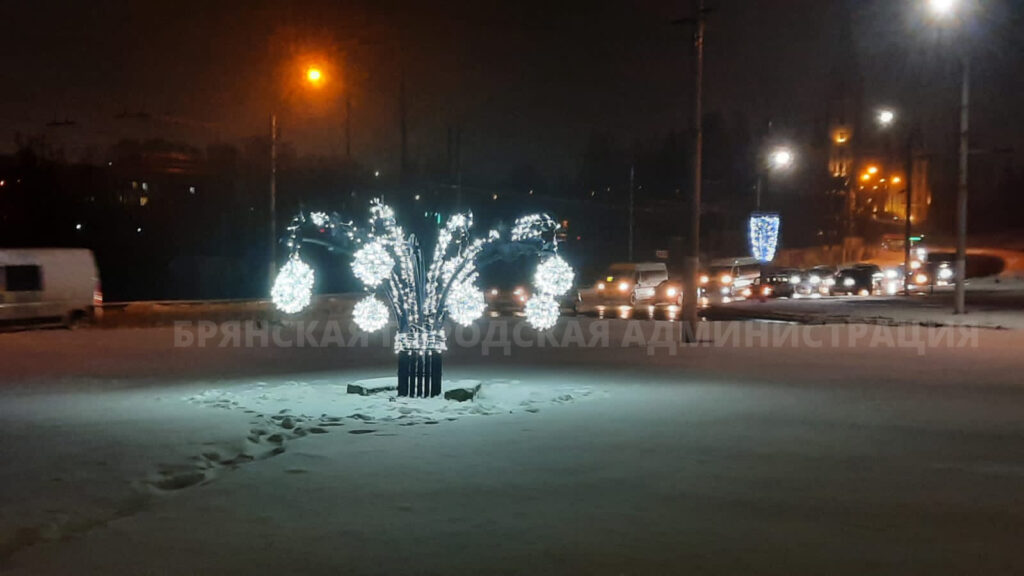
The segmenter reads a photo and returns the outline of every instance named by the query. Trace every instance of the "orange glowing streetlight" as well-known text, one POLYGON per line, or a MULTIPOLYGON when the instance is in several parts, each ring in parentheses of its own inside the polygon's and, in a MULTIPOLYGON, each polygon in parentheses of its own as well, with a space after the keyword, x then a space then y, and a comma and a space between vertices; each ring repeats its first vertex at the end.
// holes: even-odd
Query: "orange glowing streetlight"
POLYGON ((307 67, 306 74, 306 79, 309 84, 315 86, 319 86, 323 79, 323 73, 320 68, 315 66, 307 67))

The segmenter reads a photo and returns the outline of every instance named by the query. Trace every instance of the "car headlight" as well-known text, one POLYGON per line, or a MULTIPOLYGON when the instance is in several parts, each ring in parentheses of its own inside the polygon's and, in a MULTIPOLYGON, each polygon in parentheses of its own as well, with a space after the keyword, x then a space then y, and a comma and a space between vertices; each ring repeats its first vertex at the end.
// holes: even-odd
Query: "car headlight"
POLYGON ((826 286, 831 287, 833 287, 836 283, 834 278, 827 278, 824 282, 826 286))
POLYGON ((773 290, 770 286, 765 286, 762 291, 763 295, 768 296, 772 294, 773 290))
POLYGON ((947 267, 944 267, 939 270, 938 274, 940 279, 947 280, 951 279, 953 276, 953 270, 947 267))
POLYGON ((702 285, 705 285, 709 283, 710 279, 707 275, 701 275, 699 280, 702 285))
POLYGON ((677 296, 678 292, 676 288, 674 287, 669 287, 666 292, 666 293, 669 298, 673 298, 677 296))
POLYGON ((919 284, 927 284, 929 279, 927 275, 922 273, 923 274, 917 274, 915 278, 916 283, 919 284))
POLYGON ((721 276, 721 283, 724 285, 728 285, 732 283, 733 282, 733 278, 730 274, 725 274, 721 276))
POLYGON ((496 288, 492 288, 489 292, 491 296, 496 296, 499 294, 499 290, 496 288))
POLYGON ((922 264, 920 260, 915 260, 911 262, 911 269, 914 270, 921 268, 922 264))
POLYGON ((605 290, 606 286, 605 283, 602 282, 597 284, 597 290, 601 291, 605 290))
POLYGON ((816 285, 820 284, 822 280, 821 280, 820 276, 816 275, 810 275, 809 280, 812 285, 816 285))
POLYGON ((898 271, 894 269, 889 269, 885 271, 885 275, 887 279, 894 280, 898 278, 898 271))
POLYGON ((800 276, 798 275, 794 275, 790 277, 789 281, 790 283, 795 285, 800 284, 801 280, 800 276))
POLYGON ((855 279, 851 277, 848 277, 844 279, 843 283, 845 287, 853 287, 856 283, 855 279))
POLYGON ((723 287, 719 290, 721 294, 727 296, 731 293, 731 290, 727 287, 723 287))
POLYGON ((625 282, 620 282, 618 286, 619 291, 623 292, 627 292, 630 288, 630 287, 629 283, 625 282))

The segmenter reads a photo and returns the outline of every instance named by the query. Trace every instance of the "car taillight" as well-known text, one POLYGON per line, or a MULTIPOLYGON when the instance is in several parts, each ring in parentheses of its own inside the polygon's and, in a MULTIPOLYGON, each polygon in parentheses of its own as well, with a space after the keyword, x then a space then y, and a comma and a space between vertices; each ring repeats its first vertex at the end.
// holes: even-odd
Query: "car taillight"
POLYGON ((98 279, 94 288, 93 297, 93 306, 101 306, 103 303, 103 295, 101 283, 98 279))

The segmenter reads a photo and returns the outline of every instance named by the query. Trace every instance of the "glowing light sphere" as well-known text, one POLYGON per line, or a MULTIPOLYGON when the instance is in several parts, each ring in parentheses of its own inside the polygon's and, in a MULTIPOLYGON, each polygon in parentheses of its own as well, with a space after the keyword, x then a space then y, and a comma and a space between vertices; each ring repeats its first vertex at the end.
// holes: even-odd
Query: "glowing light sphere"
POLYGON ((353 310, 353 317, 357 325, 363 330, 367 332, 375 332, 386 326, 389 320, 389 311, 386 305, 374 296, 369 296, 356 303, 353 310))
POLYGON ((552 328, 556 324, 560 314, 560 308, 558 304, 551 295, 546 294, 542 294, 528 300, 525 307, 526 319, 529 324, 536 329, 541 330, 546 330, 552 328))
POLYGON ((313 269, 296 256, 292 256, 281 269, 274 283, 271 293, 272 301, 279 310, 289 314, 297 313, 309 306, 311 299, 315 277, 313 269))
POLYGON ((539 265, 535 274, 534 282, 539 292, 555 296, 560 296, 571 290, 575 275, 573 268, 560 257, 556 255, 547 259, 539 265))
POLYGON ((463 326, 468 326, 481 317, 486 307, 484 295, 472 282, 462 282, 453 285, 448 294, 446 305, 449 316, 457 323, 463 326))
POLYGON ((355 253, 351 266, 355 276, 369 288, 374 288, 380 285, 384 280, 388 279, 395 265, 394 261, 384 244, 379 241, 375 241, 366 245, 355 253))
POLYGON ((774 259, 778 244, 781 219, 777 214, 760 213, 752 215, 749 222, 749 238, 753 257, 762 262, 769 262, 774 259))

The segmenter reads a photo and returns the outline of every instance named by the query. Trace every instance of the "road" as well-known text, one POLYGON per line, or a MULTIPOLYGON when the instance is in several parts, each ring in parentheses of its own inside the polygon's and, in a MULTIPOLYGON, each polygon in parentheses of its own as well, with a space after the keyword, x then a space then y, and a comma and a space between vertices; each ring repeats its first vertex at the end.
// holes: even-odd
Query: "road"
MULTIPOLYGON (((964 341, 931 339, 936 329, 923 329, 924 349, 902 342, 895 327, 798 326, 762 323, 714 324, 717 341, 673 351, 644 345, 664 323, 565 319, 547 346, 517 344, 509 349, 453 346, 445 363, 448 377, 480 379, 485 390, 522 392, 513 403, 487 400, 502 410, 445 412, 447 404, 365 402, 357 411, 338 387, 353 380, 394 374, 394 355, 387 346, 220 346, 222 335, 187 347, 171 328, 0 333, 0 417, 6 424, 0 447, 7 463, 0 473, 0 571, 12 574, 266 574, 275 573, 414 574, 1024 574, 1024 418, 1024 385, 1020 378, 1024 332, 980 330, 964 341), (288 415, 302 418, 338 423, 326 433, 291 437, 282 444, 251 437, 288 415), (389 420, 381 415, 395 409, 427 419, 389 420), (576 346, 575 332, 609 336, 576 346)), ((479 333, 517 333, 517 320, 504 318, 481 323, 479 333)))
POLYGON ((938 325, 969 325, 990 328, 1007 328, 1024 330, 1024 289, 1014 286, 998 289, 990 288, 970 290, 967 294, 967 314, 960 316, 953 314, 953 294, 951 289, 938 289, 935 293, 904 296, 864 297, 854 296, 793 299, 774 299, 739 301, 710 307, 706 315, 713 319, 731 319, 756 318, 817 323, 846 322, 853 320, 888 323, 916 323, 938 325))

